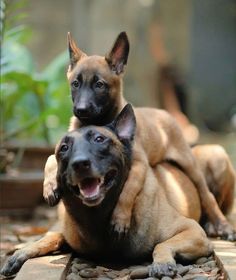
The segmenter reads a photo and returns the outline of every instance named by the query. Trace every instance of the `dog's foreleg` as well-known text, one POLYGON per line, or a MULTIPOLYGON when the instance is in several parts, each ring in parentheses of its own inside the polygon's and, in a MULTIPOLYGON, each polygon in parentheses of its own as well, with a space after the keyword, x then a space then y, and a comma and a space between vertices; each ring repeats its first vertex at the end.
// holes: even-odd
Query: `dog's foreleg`
POLYGON ((60 249, 61 247, 65 242, 65 240, 63 236, 60 232, 51 232, 49 231, 45 236, 38 241, 32 244, 30 244, 25 247, 21 249, 16 251, 8 260, 1 270, 0 274, 7 276, 12 275, 18 272, 22 266, 28 259, 32 258, 46 255, 48 253, 56 251, 60 249))
POLYGON ((146 178, 147 170, 149 167, 146 157, 141 148, 136 153, 137 149, 134 150, 134 157, 131 169, 127 180, 121 193, 117 204, 113 212, 111 224, 114 226, 114 230, 119 233, 125 233, 129 230, 131 219, 132 211, 134 204, 136 198, 143 186, 146 178))
POLYGON ((56 178, 57 172, 57 162, 55 156, 56 155, 52 155, 48 157, 45 167, 44 172, 43 194, 45 201, 51 206, 53 206, 57 205, 61 198, 61 195, 59 187, 58 187, 56 178))
MULTIPOLYGON (((189 260, 193 260, 203 256, 208 256, 213 250, 212 246, 210 242, 207 238, 203 230, 194 220, 183 218, 182 225, 182 230, 178 227, 177 234, 171 238, 163 242, 156 245, 153 252, 153 263, 149 267, 149 275, 152 277, 157 277, 159 278, 165 276, 173 277, 177 272, 175 257, 179 256, 189 260)), ((177 224, 181 224, 180 220, 177 224)))

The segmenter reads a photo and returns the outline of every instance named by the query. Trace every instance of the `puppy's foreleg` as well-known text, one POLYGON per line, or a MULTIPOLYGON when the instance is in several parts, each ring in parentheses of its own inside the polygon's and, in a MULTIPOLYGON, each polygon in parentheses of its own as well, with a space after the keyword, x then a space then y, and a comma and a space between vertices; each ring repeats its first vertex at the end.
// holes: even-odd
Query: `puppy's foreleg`
POLYGON ((121 193, 117 204, 113 212, 111 224, 114 226, 114 230, 119 233, 126 233, 130 226, 132 211, 134 204, 136 198, 143 186, 146 178, 147 170, 149 166, 146 161, 146 157, 140 150, 137 154, 135 150, 136 155, 134 155, 134 159, 132 165, 128 178, 121 193))
POLYGON ((43 194, 44 198, 49 205, 51 206, 55 206, 60 201, 61 195, 59 187, 58 187, 56 178, 57 172, 57 162, 54 154, 48 157, 45 167, 44 172, 44 173, 43 194))
POLYGON ((63 233, 58 232, 54 231, 56 232, 49 232, 42 238, 40 240, 21 249, 16 251, 8 260, 6 264, 3 267, 0 273, 1 274, 7 276, 12 275, 18 272, 22 266, 28 259, 32 258, 46 255, 48 253, 56 251, 61 248, 61 247, 65 242, 65 240, 62 234, 63 233))

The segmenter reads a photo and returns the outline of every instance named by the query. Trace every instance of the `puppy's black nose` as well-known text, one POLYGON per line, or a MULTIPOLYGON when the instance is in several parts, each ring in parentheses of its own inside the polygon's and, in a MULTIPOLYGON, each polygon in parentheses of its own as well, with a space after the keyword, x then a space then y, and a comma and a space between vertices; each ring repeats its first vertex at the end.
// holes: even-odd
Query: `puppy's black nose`
POLYGON ((75 112, 74 112, 77 117, 80 118, 88 118, 90 113, 90 109, 86 107, 76 107, 75 110, 75 112))
POLYGON ((89 159, 85 158, 77 158, 72 162, 72 166, 75 171, 86 171, 90 169, 91 165, 91 163, 89 159))

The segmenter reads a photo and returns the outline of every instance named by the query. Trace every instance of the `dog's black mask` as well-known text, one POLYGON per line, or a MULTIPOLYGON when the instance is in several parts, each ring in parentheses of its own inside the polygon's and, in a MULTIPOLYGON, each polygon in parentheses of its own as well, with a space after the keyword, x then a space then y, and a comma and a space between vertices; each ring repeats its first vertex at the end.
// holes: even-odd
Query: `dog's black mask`
POLYGON ((113 122, 107 126, 103 127, 91 126, 84 127, 69 133, 62 139, 56 150, 56 156, 58 163, 58 171, 57 180, 62 191, 70 191, 82 201, 86 205, 91 207, 99 205, 109 193, 120 192, 123 185, 128 175, 131 163, 132 149, 132 141, 134 137, 135 129, 135 119, 133 109, 129 103, 125 107, 113 122))

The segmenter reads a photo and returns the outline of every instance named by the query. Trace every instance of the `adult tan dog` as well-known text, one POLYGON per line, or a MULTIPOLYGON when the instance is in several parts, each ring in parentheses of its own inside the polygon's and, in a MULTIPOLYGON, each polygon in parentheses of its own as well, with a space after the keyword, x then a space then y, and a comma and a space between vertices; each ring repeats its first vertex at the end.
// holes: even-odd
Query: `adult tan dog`
POLYGON ((59 249, 66 241, 73 250, 85 256, 101 259, 138 260, 153 256, 153 263, 148 268, 150 276, 160 277, 165 276, 175 277, 177 270, 175 258, 183 258, 189 260, 209 255, 213 250, 203 230, 197 222, 201 215, 200 201, 196 190, 189 178, 179 169, 168 163, 158 164, 154 169, 150 168, 147 162, 147 173, 140 191, 135 200, 131 220, 131 225, 128 233, 119 238, 115 238, 117 234, 110 230, 113 211, 122 192, 132 164, 132 144, 135 132, 135 118, 132 107, 128 104, 111 124, 105 127, 97 126, 87 126, 68 133, 61 141, 56 150, 56 156, 58 164, 57 183, 62 192, 61 219, 62 224, 58 231, 50 232, 43 238, 37 242, 15 252, 0 272, 4 275, 10 275, 17 272, 25 261, 30 258, 43 255, 59 249))
MULTIPOLYGON (((136 198, 141 190, 147 175, 148 165, 155 168, 159 162, 166 161, 175 162, 193 182, 198 191, 202 207, 213 226, 217 235, 230 240, 236 240, 236 232, 226 219, 219 207, 214 197, 207 187, 206 181, 189 147, 183 137, 180 129, 173 118, 166 111, 148 108, 135 108, 135 113, 137 121, 137 128, 134 145, 134 153, 132 167, 120 198, 113 213, 112 223, 116 231, 121 232, 127 232, 130 226, 131 216, 136 198)), ((122 74, 128 58, 129 46, 127 35, 123 32, 117 38, 110 52, 105 57, 97 56, 88 56, 77 47, 70 35, 68 35, 70 59, 70 65, 67 75, 71 88, 74 116, 71 121, 70 130, 85 126, 90 124, 97 125, 105 125, 114 119, 126 103, 122 93, 122 74)), ((44 196, 50 205, 56 205, 60 199, 60 189, 57 185, 55 180, 57 167, 55 157, 51 156, 47 162, 45 169, 44 196)))

